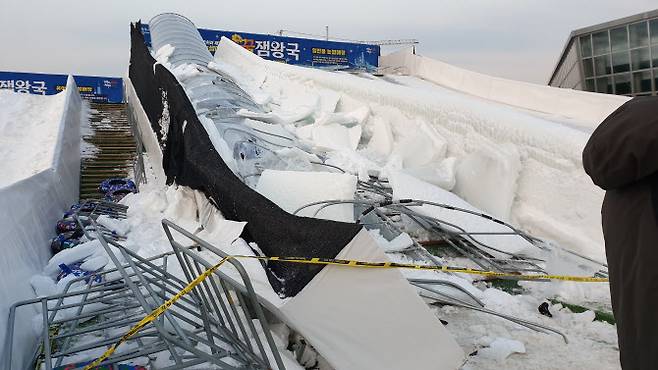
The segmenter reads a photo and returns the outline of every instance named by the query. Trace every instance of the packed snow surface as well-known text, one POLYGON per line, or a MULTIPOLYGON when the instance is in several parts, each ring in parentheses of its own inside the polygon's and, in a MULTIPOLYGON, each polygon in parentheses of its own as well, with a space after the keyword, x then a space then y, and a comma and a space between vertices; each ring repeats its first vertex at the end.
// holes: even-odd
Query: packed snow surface
MULTIPOLYGON (((394 199, 415 199, 427 201, 439 204, 446 204, 479 214, 481 211, 475 208, 454 194, 402 172, 395 172, 389 177, 393 192, 394 199)), ((443 208, 432 205, 425 205, 418 207, 414 206, 409 208, 420 213, 435 217, 469 232, 511 232, 508 227, 492 222, 477 215, 443 208)), ((470 238, 475 241, 509 253, 525 255, 532 254, 534 247, 528 241, 517 235, 475 235, 470 238)), ((505 254, 488 249, 491 254, 499 258, 506 258, 505 254)), ((456 232, 461 230, 453 228, 456 232)))
POLYGON ((577 125, 567 117, 529 110, 458 92, 412 76, 390 75, 379 77, 357 73, 333 72, 269 62, 254 57, 228 40, 222 40, 212 63, 215 69, 233 72, 247 92, 255 91, 271 110, 267 117, 289 117, 276 121, 316 149, 327 152, 327 163, 338 166, 364 180, 370 171, 376 171, 384 177, 393 172, 401 171, 453 192, 473 206, 539 237, 554 241, 562 246, 601 261, 605 260, 600 222, 600 208, 604 192, 596 187, 582 169, 581 152, 592 130, 591 126, 577 125), (358 130, 361 134, 356 147, 352 144, 358 130))
MULTIPOLYGON (((260 177, 257 187, 259 192, 285 210, 291 213, 308 204, 329 199, 353 201, 356 188, 357 179, 354 175, 322 172, 283 171, 265 170, 260 177)), ((296 213, 301 216, 314 217, 345 222, 354 222, 353 206, 349 204, 342 204, 320 209, 321 204, 305 208, 296 213)))
POLYGON ((55 147, 58 139, 59 125, 63 112, 66 94, 61 93, 56 95, 46 96, 16 93, 5 90, 0 90, 0 156, 3 162, 2 168, 3 175, 0 179, 0 188, 33 175, 51 166, 54 158, 55 147))

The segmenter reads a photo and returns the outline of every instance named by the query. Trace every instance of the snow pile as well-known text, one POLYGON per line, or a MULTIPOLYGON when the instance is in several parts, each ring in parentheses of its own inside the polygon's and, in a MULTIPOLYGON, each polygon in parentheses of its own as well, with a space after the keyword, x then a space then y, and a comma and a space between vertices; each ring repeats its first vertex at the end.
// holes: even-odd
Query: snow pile
MULTIPOLYGON (((265 170, 260 177, 257 187, 257 191, 291 214, 305 205, 315 202, 320 202, 328 200, 342 200, 349 201, 354 199, 357 179, 354 175, 322 172, 310 172, 265 170)), ((297 214, 301 216, 314 217, 343 222, 354 222, 353 206, 349 204, 340 204, 320 209, 321 204, 301 209, 297 214)))
MULTIPOLYGON (((0 332, 5 333, 9 306, 18 301, 33 298, 29 283, 30 277, 41 269, 50 256, 49 240, 53 235, 54 225, 61 215, 78 197, 80 161, 80 127, 87 118, 87 110, 80 97, 73 78, 69 77, 65 91, 53 96, 43 96, 20 94, 0 90, 0 153, 3 177, 0 183, 0 231, 1 248, 0 269, 8 275, 0 281, 0 294, 3 298, 0 304, 0 332)), ((25 311, 17 317, 15 348, 31 348, 38 337, 30 331, 30 321, 25 311)), ((16 364, 26 360, 27 350, 15 354, 16 364)), ((4 347, 5 335, 0 338, 0 347, 4 347)))
POLYGON ((0 156, 3 160, 3 175, 0 179, 0 188, 35 174, 50 167, 54 159, 56 144, 60 127, 57 123, 61 118, 66 100, 66 94, 59 94, 48 96, 15 93, 7 90, 0 90, 0 156))
MULTIPOLYGON (((396 199, 409 198, 429 200, 495 216, 536 235, 555 240, 564 246, 596 258, 604 259, 598 214, 603 193, 592 184, 582 170, 580 154, 589 134, 586 124, 573 117, 535 112, 472 97, 412 77, 394 76, 364 79, 359 76, 300 68, 259 60, 227 40, 222 40, 218 52, 224 65, 232 65, 248 76, 253 69, 258 78, 246 78, 241 81, 246 90, 269 94, 266 114, 242 113, 245 117, 279 125, 293 132, 314 150, 322 152, 328 164, 337 166, 363 180, 373 173, 390 182, 396 199), (355 146, 356 134, 350 139, 349 130, 360 134, 355 146)), ((485 302, 485 307, 558 328, 579 344, 566 346, 556 337, 533 333, 512 324, 504 324, 498 319, 446 307, 438 311, 439 316, 454 324, 448 327, 466 348, 472 346, 479 351, 464 368, 484 369, 492 366, 510 368, 545 367, 549 356, 542 346, 555 353, 568 352, 553 368, 577 367, 592 370, 590 358, 603 358, 604 368, 617 369, 614 326, 592 321, 594 314, 574 314, 559 305, 552 305, 553 320, 540 315, 536 310, 545 297, 562 297, 572 302, 610 309, 607 285, 581 285, 573 283, 521 283, 525 293, 514 297, 470 277, 404 270, 407 278, 440 278, 451 281, 485 302), (582 350, 591 352, 591 357, 578 355, 582 350)), ((505 226, 492 223, 476 216, 427 205, 413 210, 462 226, 469 231, 510 232, 505 226)), ((508 235, 476 235, 475 239, 499 249, 490 251, 494 256, 507 257, 506 253, 532 254, 538 250, 521 237, 508 235)), ((419 263, 395 252, 409 248, 413 243, 406 232, 390 242, 375 231, 370 232, 394 262, 419 263)), ((548 262, 550 271, 559 271, 567 255, 563 254, 548 262)), ((446 289, 453 295, 469 300, 465 294, 446 289)), ((461 264, 463 260, 447 260, 447 264, 461 264)))
POLYGON ((380 57, 380 68, 384 71, 400 71, 435 83, 444 87, 489 100, 534 111, 573 119, 576 124, 591 128, 595 127, 606 117, 630 98, 606 94, 598 94, 575 90, 540 85, 494 77, 470 71, 429 58, 417 55, 410 48, 380 57))
MULTIPOLYGON (((282 120, 281 124, 318 150, 326 152, 327 162, 366 179, 369 171, 379 172, 384 178, 391 173, 401 171, 447 190, 453 191, 472 205, 486 213, 507 221, 534 235, 555 241, 565 247, 604 261, 603 242, 600 226, 600 206, 604 193, 593 185, 582 169, 581 152, 589 136, 588 128, 582 128, 582 122, 557 114, 541 113, 471 96, 411 77, 389 76, 368 79, 342 72, 331 72, 267 62, 254 57, 229 40, 221 40, 215 62, 230 65, 248 75, 240 82, 250 90, 270 94, 269 115, 306 117, 294 122, 282 120)), ((626 98, 620 98, 609 104, 621 104, 626 98)), ((581 102, 576 94, 573 99, 577 103, 581 102)), ((584 102, 592 94, 585 94, 584 102)))
MULTIPOLYGON (((479 216, 482 212, 454 194, 405 174, 401 172, 390 175, 390 182, 393 189, 393 199, 406 199, 423 200, 445 205, 449 205, 473 212, 477 215, 430 205, 408 207, 418 212, 441 220, 448 225, 454 225, 460 228, 446 226, 456 232, 466 231, 471 233, 486 232, 492 233, 511 232, 508 227, 488 220, 479 216)), ((475 235, 470 237, 480 248, 484 248, 493 255, 499 258, 505 258, 509 256, 502 252, 517 254, 531 254, 536 248, 525 239, 517 235, 497 235, 475 235), (487 245, 495 248, 498 250, 487 249, 487 245)))
POLYGON ((555 328, 566 334, 569 340, 568 345, 558 336, 536 333, 493 317, 448 307, 437 310, 437 315, 448 322, 448 329, 455 334, 459 342, 471 355, 462 369, 466 370, 493 369, 543 369, 558 370, 575 368, 585 370, 620 370, 615 326, 594 320, 594 312, 574 313, 560 304, 549 304, 549 310, 553 317, 547 317, 537 313, 537 307, 542 301, 533 295, 525 294, 516 297, 492 288, 485 290, 486 308, 504 309, 504 313, 517 316, 555 328))
POLYGON ((486 336, 480 339, 480 344, 487 346, 479 351, 480 356, 488 357, 500 361, 505 359, 513 353, 518 353, 522 354, 526 352, 524 344, 518 341, 499 337, 493 339, 486 336))

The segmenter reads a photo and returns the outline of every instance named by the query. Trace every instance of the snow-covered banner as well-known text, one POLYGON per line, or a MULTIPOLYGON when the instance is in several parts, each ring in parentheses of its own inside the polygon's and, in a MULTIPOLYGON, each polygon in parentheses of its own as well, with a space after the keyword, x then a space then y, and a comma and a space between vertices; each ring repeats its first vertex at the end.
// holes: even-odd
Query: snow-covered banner
MULTIPOLYGON (((341 42, 322 40, 279 36, 273 35, 206 29, 198 28, 199 33, 213 55, 222 36, 231 40, 264 59, 282 62, 289 64, 304 65, 320 67, 340 67, 348 69, 364 69, 369 70, 378 67, 380 51, 379 45, 341 42)), ((142 30, 146 44, 151 48, 151 38, 148 24, 142 24, 142 30)))
MULTIPOLYGON (((34 73, 12 72, 0 71, 0 89, 8 89, 20 93, 25 93, 45 95, 52 95, 63 91, 66 87, 68 75, 62 74, 50 74, 34 73)), ((123 102, 123 83, 122 78, 94 76, 73 76, 80 94, 83 98, 91 101, 109 103, 119 103, 123 102)))

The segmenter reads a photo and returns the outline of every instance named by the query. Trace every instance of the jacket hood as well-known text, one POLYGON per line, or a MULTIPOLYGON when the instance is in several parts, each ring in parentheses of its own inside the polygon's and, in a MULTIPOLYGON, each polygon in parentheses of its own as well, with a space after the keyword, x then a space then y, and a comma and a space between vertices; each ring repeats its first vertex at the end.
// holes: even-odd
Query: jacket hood
POLYGON ((603 121, 592 134, 583 151, 583 164, 585 171, 591 178, 595 184, 606 190, 621 188, 643 179, 658 171, 658 97, 636 97, 620 107, 603 121))

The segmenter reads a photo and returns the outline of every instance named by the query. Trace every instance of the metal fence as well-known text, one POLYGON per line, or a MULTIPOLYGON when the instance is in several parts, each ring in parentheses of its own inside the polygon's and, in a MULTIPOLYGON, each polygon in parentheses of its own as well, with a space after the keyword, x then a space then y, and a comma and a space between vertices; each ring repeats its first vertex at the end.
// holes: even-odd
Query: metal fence
MULTIPOLYGON (((17 312, 35 307, 41 312, 41 329, 40 344, 32 357, 36 367, 48 370, 65 365, 70 369, 82 368, 117 343, 130 328, 155 309, 171 298, 212 265, 212 259, 221 260, 225 255, 215 247, 169 221, 162 222, 173 251, 148 258, 144 257, 106 237, 94 222, 93 215, 84 217, 88 232, 100 242, 115 267, 69 280, 61 293, 15 303, 10 310, 3 369, 19 368, 12 360, 17 312), (173 233, 191 242, 193 246, 186 246, 174 238, 173 233)), ((222 369, 285 369, 283 361, 274 341, 267 321, 247 273, 237 260, 227 261, 237 273, 232 278, 220 272, 215 272, 189 293, 173 303, 165 313, 121 344, 112 355, 103 361, 100 366, 128 362, 149 368, 172 369, 206 366, 222 369)))

